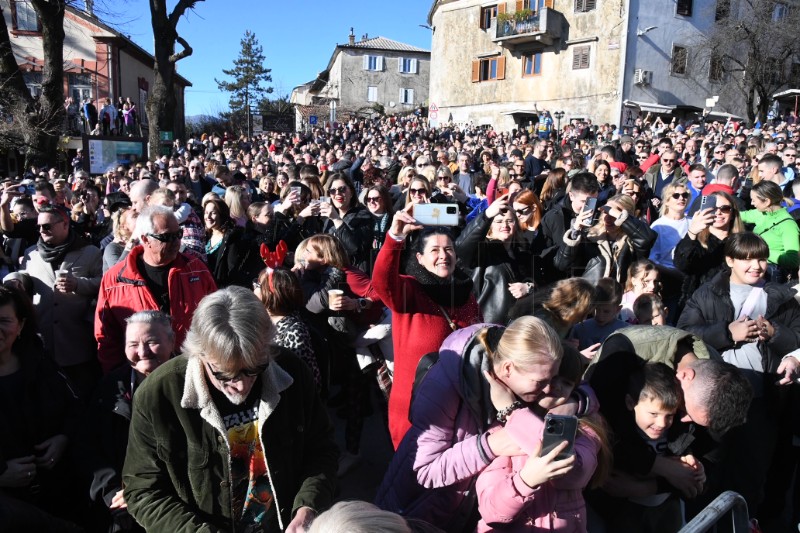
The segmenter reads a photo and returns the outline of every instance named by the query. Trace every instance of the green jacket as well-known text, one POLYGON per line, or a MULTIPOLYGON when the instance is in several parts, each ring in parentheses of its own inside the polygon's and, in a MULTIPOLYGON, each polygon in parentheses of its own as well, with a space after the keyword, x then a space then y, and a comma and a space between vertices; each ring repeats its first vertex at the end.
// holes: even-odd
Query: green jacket
MULTIPOLYGON (((195 357, 181 356, 166 363, 144 381, 135 396, 128 447, 123 474, 124 493, 130 514, 148 531, 176 533, 233 531, 229 444, 222 419, 210 395, 201 361, 195 357)), ((261 423, 261 439, 281 530, 285 529, 297 509, 305 505, 320 513, 332 503, 338 462, 338 450, 334 441, 333 429, 324 406, 318 396, 310 372, 299 359, 282 349, 262 376, 262 395, 258 410, 261 423)))

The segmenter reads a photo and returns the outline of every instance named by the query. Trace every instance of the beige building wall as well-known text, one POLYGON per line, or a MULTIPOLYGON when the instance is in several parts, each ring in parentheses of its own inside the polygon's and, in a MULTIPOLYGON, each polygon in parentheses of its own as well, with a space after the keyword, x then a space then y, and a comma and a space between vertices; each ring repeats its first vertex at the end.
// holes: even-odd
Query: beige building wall
MULTIPOLYGON (((497 20, 486 30, 480 28, 481 7, 502 3, 476 0, 442 1, 434 8, 431 19, 433 27, 430 102, 438 107, 439 122, 446 122, 450 116, 457 123, 491 124, 503 131, 517 126, 511 112, 524 111, 532 113, 536 110, 565 111, 565 121, 572 117, 590 118, 594 121, 615 122, 619 114, 619 80, 624 44, 623 32, 627 15, 620 12, 620 3, 596 2, 598 8, 588 13, 574 13, 575 0, 554 0, 552 10, 561 18, 559 36, 550 47, 539 43, 511 43, 502 45, 494 41, 497 20), (499 56, 505 59, 505 79, 477 82, 472 81, 473 60, 499 56), (523 78, 523 55, 535 51, 541 52, 541 75, 523 78), (590 68, 573 70, 573 50, 574 46, 590 46, 590 68)), ((506 2, 507 12, 514 13, 516 1, 506 2)))

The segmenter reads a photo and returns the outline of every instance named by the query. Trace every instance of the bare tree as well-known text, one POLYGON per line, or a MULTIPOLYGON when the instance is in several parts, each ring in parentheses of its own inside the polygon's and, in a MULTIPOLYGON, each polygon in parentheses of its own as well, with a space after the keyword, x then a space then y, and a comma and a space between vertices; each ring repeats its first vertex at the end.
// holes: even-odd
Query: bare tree
POLYGON ((703 47, 707 52, 711 75, 724 79, 725 86, 735 91, 743 100, 749 121, 754 122, 757 118, 766 119, 772 94, 787 86, 796 76, 793 65, 795 58, 800 58, 800 42, 795 34, 800 24, 800 10, 789 6, 785 1, 769 0, 743 0, 736 4, 736 10, 731 12, 732 2, 723 0, 717 4, 716 22, 703 47))
POLYGON ((146 105, 149 130, 150 158, 159 157, 160 131, 175 131, 177 100, 174 87, 176 72, 176 62, 191 55, 193 50, 186 40, 181 37, 177 30, 178 22, 188 9, 194 9, 196 5, 205 0, 179 0, 170 14, 167 14, 167 0, 150 0, 150 8, 155 47, 154 85, 146 105), (181 44, 182 50, 176 53, 175 48, 176 43, 181 44))
POLYGON ((15 147, 24 153, 27 167, 33 164, 56 164, 58 143, 63 130, 65 111, 64 107, 63 72, 64 15, 67 3, 63 0, 30 0, 41 24, 43 54, 42 91, 37 99, 33 99, 27 87, 13 53, 8 29, 4 26, 0 33, 0 77, 3 87, 0 103, 4 115, 3 136, 8 142, 7 146, 15 147))

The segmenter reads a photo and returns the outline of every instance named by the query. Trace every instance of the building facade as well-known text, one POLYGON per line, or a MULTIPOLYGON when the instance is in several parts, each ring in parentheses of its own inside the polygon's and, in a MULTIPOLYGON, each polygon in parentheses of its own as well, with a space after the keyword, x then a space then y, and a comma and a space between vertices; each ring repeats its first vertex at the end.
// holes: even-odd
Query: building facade
POLYGON ((502 130, 527 126, 536 121, 541 110, 563 111, 565 121, 577 118, 616 124, 626 124, 647 113, 687 116, 702 112, 708 98, 723 95, 715 103, 714 111, 736 113, 742 105, 734 96, 723 94, 724 80, 700 49, 704 33, 710 29, 718 15, 716 2, 685 0, 620 0, 613 2, 598 0, 434 0, 427 19, 433 28, 430 103, 438 109, 438 120, 459 123, 490 124, 502 130))
MULTIPOLYGON (((108 97, 116 102, 118 97, 129 98, 135 105, 146 137, 147 120, 145 106, 153 81, 154 57, 126 37, 97 19, 91 9, 92 2, 86 1, 86 11, 67 6, 64 18, 64 95, 78 105, 90 96, 98 103, 108 97)), ((27 85, 35 97, 41 90, 43 55, 41 28, 32 5, 28 0, 0 0, 0 5, 10 36, 14 53, 27 85)), ((175 91, 177 96, 176 117, 176 136, 182 136, 184 128, 184 90, 192 83, 180 76, 176 76, 175 91)))
POLYGON ((395 114, 411 112, 427 104, 430 75, 430 51, 382 37, 370 38, 366 36, 357 42, 351 30, 348 44, 337 45, 325 70, 320 73, 315 80, 293 89, 291 98, 296 110, 296 127, 300 129, 311 122, 321 123, 331 120, 339 121, 357 115, 369 115, 375 113, 395 114))

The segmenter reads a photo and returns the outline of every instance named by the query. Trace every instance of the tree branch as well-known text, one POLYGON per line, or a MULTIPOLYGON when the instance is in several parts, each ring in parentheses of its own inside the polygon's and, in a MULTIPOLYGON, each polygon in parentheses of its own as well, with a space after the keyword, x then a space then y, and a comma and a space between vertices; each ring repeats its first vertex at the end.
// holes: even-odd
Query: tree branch
POLYGON ((179 20, 183 15, 187 9, 194 9, 197 3, 204 1, 205 0, 180 0, 176 5, 172 12, 169 16, 169 21, 173 29, 176 29, 179 20))
POLYGON ((186 40, 179 36, 176 36, 176 42, 180 44, 184 49, 177 53, 170 56, 168 60, 172 63, 175 63, 180 60, 184 58, 192 55, 193 50, 186 40))

